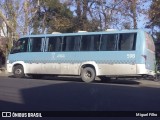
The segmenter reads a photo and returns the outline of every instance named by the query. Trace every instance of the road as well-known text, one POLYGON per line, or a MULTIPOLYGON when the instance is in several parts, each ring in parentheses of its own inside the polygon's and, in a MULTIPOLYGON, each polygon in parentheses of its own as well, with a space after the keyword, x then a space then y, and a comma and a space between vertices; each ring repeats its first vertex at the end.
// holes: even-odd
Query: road
POLYGON ((102 82, 87 83, 81 82, 80 78, 68 77, 60 77, 40 79, 33 79, 25 78, 21 79, 10 77, 4 76, 0 76, 0 111, 82 111, 124 111, 160 111, 160 83, 156 83, 148 81, 137 80, 131 79, 133 80, 114 80, 106 82, 100 83, 102 82))

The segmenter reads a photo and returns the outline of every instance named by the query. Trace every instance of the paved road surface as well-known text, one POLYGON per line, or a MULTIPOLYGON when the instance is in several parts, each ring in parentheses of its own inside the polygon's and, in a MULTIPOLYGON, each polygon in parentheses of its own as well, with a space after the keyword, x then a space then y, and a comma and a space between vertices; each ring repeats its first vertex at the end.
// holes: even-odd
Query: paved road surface
POLYGON ((0 110, 3 111, 7 110, 12 111, 10 110, 16 111, 23 110, 28 111, 32 110, 32 111, 36 110, 41 111, 81 111, 81 110, 86 111, 90 110, 97 111, 101 110, 108 111, 122 111, 160 111, 160 83, 157 83, 149 81, 143 81, 143 82, 135 80, 121 80, 117 81, 115 80, 108 82, 102 83, 96 82, 98 83, 92 83, 88 84, 83 82, 81 82, 79 78, 67 77, 63 77, 48 79, 31 79, 25 78, 21 79, 3 76, 0 76, 0 110))

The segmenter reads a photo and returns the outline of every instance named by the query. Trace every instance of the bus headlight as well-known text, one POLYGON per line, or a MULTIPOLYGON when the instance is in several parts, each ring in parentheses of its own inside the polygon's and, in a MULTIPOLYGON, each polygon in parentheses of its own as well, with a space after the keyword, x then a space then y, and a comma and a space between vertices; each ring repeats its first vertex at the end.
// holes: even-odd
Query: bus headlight
POLYGON ((7 64, 9 64, 9 60, 7 60, 7 64))

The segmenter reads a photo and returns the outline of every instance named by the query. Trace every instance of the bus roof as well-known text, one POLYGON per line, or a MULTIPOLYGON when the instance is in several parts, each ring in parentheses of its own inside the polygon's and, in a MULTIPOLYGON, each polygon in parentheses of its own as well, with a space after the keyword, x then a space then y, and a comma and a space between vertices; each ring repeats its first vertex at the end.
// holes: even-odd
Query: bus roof
POLYGON ((26 35, 21 37, 21 38, 30 37, 42 37, 46 36, 44 37, 57 36, 66 36, 81 35, 88 35, 103 34, 107 34, 122 33, 129 33, 138 32, 142 31, 140 32, 144 31, 140 29, 126 30, 128 29, 124 30, 120 30, 110 31, 106 31, 92 32, 80 32, 70 33, 66 33, 58 34, 60 33, 56 34, 44 34, 30 35, 26 35))

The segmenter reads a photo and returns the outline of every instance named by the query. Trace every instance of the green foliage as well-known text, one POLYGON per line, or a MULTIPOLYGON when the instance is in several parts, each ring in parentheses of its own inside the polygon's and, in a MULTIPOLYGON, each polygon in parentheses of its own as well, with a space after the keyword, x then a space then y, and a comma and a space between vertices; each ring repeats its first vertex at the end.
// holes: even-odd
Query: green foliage
POLYGON ((152 26, 156 26, 160 27, 160 18, 159 20, 160 13, 159 8, 160 10, 160 0, 153 0, 149 11, 149 17, 152 23, 151 24, 152 26))
POLYGON ((148 28, 152 29, 153 33, 153 35, 155 35, 157 40, 159 41, 160 39, 160 29, 159 31, 160 27, 160 20, 159 15, 160 17, 160 10, 159 12, 160 8, 160 0, 152 0, 152 1, 149 11, 148 9, 149 17, 149 21, 147 25, 145 26, 148 28))
MULTIPOLYGON (((69 32, 70 30, 73 26, 72 21, 73 15, 71 11, 67 8, 67 6, 59 2, 59 0, 40 0, 39 6, 37 6, 38 8, 37 12, 34 17, 33 15, 32 21, 32 25, 34 30, 33 33, 36 34, 40 33, 44 33, 44 31, 47 31, 47 33, 52 33, 54 31, 65 32, 69 32)), ((36 6, 35 1, 32 1, 33 6, 37 7, 36 6)))
POLYGON ((97 19, 93 18, 92 19, 88 19, 87 16, 89 2, 83 1, 76 1, 76 5, 77 7, 75 11, 71 10, 73 11, 70 10, 68 5, 64 3, 60 3, 60 1, 58 0, 39 0, 39 6, 37 6, 37 1, 35 1, 33 0, 31 3, 34 9, 35 8, 37 7, 37 11, 35 15, 33 17, 31 23, 32 23, 33 31, 32 35, 33 34, 45 33, 60 32, 64 33, 65 32, 74 32, 79 30, 94 31, 98 30, 99 23, 97 19), (78 15, 73 15, 73 13, 75 13, 78 15))
POLYGON ((16 31, 17 30, 18 22, 17 20, 19 11, 19 0, 0 0, 0 18, 4 23, 5 21, 5 23, 7 27, 5 28, 3 28, 4 26, 3 27, 1 26, 2 31, 4 32, 7 32, 3 38, 2 36, 2 38, 4 42, 3 46, 0 47, 2 48, 0 48, 4 56, 7 56, 9 51, 11 50, 13 39, 18 39, 16 31), (4 29, 8 29, 5 31, 4 30, 4 29))
POLYGON ((158 64, 160 61, 160 50, 159 46, 160 38, 160 29, 159 31, 160 27, 160 20, 159 15, 160 17, 160 10, 159 12, 160 8, 160 0, 152 0, 152 1, 149 11, 148 9, 149 20, 148 25, 147 23, 146 27, 151 29, 152 30, 152 34, 155 38, 157 42, 156 43, 156 57, 158 64))

